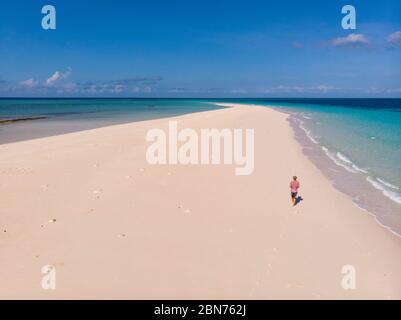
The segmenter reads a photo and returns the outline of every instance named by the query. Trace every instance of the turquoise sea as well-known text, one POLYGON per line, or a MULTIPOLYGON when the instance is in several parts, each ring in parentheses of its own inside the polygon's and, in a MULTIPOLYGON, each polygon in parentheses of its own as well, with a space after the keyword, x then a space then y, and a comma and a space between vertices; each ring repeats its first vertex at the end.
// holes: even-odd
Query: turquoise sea
POLYGON ((290 114, 290 123, 294 128, 297 139, 304 147, 304 151, 319 168, 324 172, 337 188, 351 196, 355 204, 375 215, 379 222, 396 233, 401 235, 401 99, 40 99, 0 99, 0 120, 13 120, 32 117, 45 117, 34 121, 4 122, 0 125, 0 143, 5 143, 120 123, 171 116, 220 108, 212 103, 219 102, 253 104, 271 106, 290 114))
POLYGON ((222 108, 203 101, 195 100, 169 99, 18 99, 0 99, 0 144, 72 132, 128 122, 176 116, 193 112, 222 108), (36 120, 27 121, 32 118, 36 120), (34 117, 41 117, 39 120, 34 117))

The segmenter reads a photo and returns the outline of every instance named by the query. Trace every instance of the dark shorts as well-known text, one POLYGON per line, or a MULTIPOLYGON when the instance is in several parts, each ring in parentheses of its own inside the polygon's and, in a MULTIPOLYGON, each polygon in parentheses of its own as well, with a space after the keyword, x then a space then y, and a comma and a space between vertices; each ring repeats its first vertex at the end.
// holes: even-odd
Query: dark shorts
POLYGON ((297 196, 297 192, 291 192, 291 197, 294 198, 297 196))

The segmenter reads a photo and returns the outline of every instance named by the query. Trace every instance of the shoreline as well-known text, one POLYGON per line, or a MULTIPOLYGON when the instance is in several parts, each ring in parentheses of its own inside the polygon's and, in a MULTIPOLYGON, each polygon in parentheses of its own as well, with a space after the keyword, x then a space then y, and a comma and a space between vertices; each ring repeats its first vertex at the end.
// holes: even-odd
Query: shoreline
POLYGON ((176 107, 171 109, 162 108, 157 111, 153 110, 149 105, 135 111, 126 111, 122 113, 104 115, 109 111, 92 112, 94 111, 85 111, 81 114, 76 112, 69 112, 65 113, 48 115, 15 117, 11 119, 6 118, 0 119, 0 145, 5 144, 20 142, 83 131, 106 127, 110 126, 156 119, 168 118, 182 115, 212 110, 217 107, 211 103, 209 106, 205 105, 194 107, 194 110, 180 108, 176 107))
MULTIPOLYGON (((288 122, 294 131, 294 138, 299 143, 302 148, 303 152, 314 165, 320 170, 336 189, 348 196, 355 206, 372 216, 379 225, 398 237, 401 237, 401 219, 399 216, 400 206, 391 199, 382 194, 381 190, 376 188, 366 181, 365 182, 366 175, 359 176, 358 173, 368 173, 359 171, 350 172, 329 155, 326 147, 317 142, 308 130, 304 126, 302 118, 304 116, 302 112, 283 110, 276 106, 272 106, 249 104, 249 106, 262 107, 267 107, 287 115, 289 115, 288 122), (360 191, 368 193, 360 200, 360 191)), ((222 103, 216 103, 217 105, 229 107, 230 106, 239 106, 248 104, 222 103)), ((367 175, 367 179, 372 178, 367 175)))
POLYGON ((302 121, 296 113, 291 113, 288 120, 294 131, 295 138, 302 147, 305 154, 315 165, 332 183, 335 188, 347 195, 356 206, 375 218, 376 221, 379 225, 395 235, 401 238, 401 219, 397 214, 399 211, 399 205, 392 200, 388 198, 366 181, 365 175, 359 176, 357 172, 352 173, 345 169, 334 161, 324 150, 325 147, 315 141, 313 137, 308 134, 305 128, 302 127, 302 121), (361 191, 366 194, 362 200, 360 197, 361 191), (391 216, 387 216, 390 209, 391 216), (330 159, 330 163, 326 160, 330 159), (337 170, 337 174, 333 173, 337 170), (380 204, 378 206, 377 200, 380 204))
POLYGON ((288 115, 270 108, 241 106, 198 112, 175 117, 135 122, 39 139, 0 145, 0 175, 7 178, 7 184, 0 184, 1 195, 0 204, 6 211, 2 214, 0 244, 3 248, 0 257, 4 264, 0 279, 3 284, 0 290, 0 298, 74 299, 94 298, 129 299, 159 298, 182 299, 281 299, 323 299, 327 298, 348 299, 401 299, 401 241, 356 207, 349 197, 338 191, 303 152, 288 122, 288 115), (166 128, 170 119, 178 120, 181 128, 255 128, 255 172, 251 176, 235 177, 232 166, 149 166, 144 158, 146 148, 145 135, 150 128, 166 128), (48 264, 56 266, 59 285, 53 293, 40 289, 41 267, 48 264), (295 172, 300 176, 302 203, 294 209, 290 204, 288 185, 289 179, 295 172), (357 270, 357 290, 344 290, 341 286, 341 267, 352 264, 357 270))

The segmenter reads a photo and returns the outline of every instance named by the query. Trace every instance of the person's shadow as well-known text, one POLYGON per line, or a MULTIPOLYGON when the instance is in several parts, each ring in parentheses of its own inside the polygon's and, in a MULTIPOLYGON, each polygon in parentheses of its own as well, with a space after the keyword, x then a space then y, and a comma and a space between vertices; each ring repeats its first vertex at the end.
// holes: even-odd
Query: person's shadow
POLYGON ((295 201, 294 206, 298 205, 300 202, 304 200, 301 196, 297 196, 295 201))

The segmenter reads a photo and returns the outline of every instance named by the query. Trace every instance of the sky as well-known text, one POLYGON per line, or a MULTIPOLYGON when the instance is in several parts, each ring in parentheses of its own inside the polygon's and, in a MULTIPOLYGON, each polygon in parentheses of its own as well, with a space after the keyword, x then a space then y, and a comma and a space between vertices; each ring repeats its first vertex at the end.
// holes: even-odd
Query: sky
POLYGON ((0 2, 0 97, 401 97, 401 0, 304 1, 282 0, 273 1, 239 0, 122 0, 118 1, 94 0, 5 0, 0 2), (356 30, 344 30, 341 23, 344 16, 341 12, 343 5, 354 5, 356 12, 356 30), (42 8, 46 5, 53 5, 56 10, 56 30, 42 29, 42 8))

